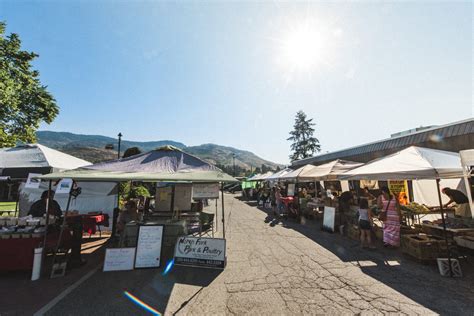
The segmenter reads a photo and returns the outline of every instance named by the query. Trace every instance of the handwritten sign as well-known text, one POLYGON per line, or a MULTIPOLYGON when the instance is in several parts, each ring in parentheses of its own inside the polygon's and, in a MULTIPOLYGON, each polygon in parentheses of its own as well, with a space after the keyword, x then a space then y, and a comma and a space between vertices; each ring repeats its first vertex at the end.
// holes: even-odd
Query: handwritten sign
POLYGON ((156 268, 160 267, 161 259, 161 253, 163 237, 163 233, 164 225, 144 225, 139 227, 136 255, 135 262, 135 268, 156 268))
POLYGON ((26 188, 38 189, 41 183, 41 179, 34 178, 40 176, 41 176, 41 174, 33 173, 29 173, 28 178, 26 182, 25 187, 26 188))
POLYGON ((335 215, 336 211, 334 207, 329 207, 325 206, 324 208, 323 223, 323 228, 327 231, 334 232, 335 220, 335 215))
POLYGON ((175 248, 174 260, 176 265, 182 265, 215 268, 219 268, 223 269, 225 267, 226 259, 226 243, 225 239, 215 238, 205 238, 184 236, 178 238, 175 248))
POLYGON ((135 252, 136 248, 107 248, 104 262, 103 271, 118 271, 133 270, 134 264, 135 252))
POLYGON ((210 198, 210 199, 219 198, 219 184, 217 183, 212 183, 210 184, 193 184, 193 198, 195 199, 210 198))

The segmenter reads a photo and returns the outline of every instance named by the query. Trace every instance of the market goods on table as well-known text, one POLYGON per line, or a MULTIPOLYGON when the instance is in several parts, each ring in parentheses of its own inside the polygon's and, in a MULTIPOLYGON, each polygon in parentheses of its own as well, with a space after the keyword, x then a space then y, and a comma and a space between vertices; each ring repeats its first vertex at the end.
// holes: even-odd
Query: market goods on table
POLYGON ((412 202, 407 205, 400 205, 401 209, 408 212, 419 214, 427 214, 431 212, 429 208, 427 206, 419 204, 415 202, 412 202))

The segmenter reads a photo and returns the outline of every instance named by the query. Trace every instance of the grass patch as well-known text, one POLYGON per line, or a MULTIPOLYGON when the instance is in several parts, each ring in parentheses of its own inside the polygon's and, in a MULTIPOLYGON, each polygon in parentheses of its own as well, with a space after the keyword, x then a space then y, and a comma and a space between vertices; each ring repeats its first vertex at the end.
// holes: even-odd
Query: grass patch
POLYGON ((12 210, 16 210, 15 209, 16 202, 0 202, 0 211, 12 210))

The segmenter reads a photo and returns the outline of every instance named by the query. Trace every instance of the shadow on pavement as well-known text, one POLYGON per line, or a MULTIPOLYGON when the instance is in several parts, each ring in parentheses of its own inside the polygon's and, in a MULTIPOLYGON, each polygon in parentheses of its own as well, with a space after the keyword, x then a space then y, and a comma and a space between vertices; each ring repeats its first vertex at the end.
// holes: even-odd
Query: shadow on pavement
POLYGON ((0 308, 0 315, 31 315, 57 296, 68 287, 97 266, 103 260, 104 250, 108 237, 104 237, 100 238, 84 238, 82 246, 82 258, 86 260, 86 264, 78 268, 72 269, 68 269, 64 277, 52 279, 49 278, 52 261, 52 255, 48 255, 45 260, 44 266, 46 267, 43 271, 41 280, 31 281, 31 270, 23 271, 13 271, 0 273, 0 297, 2 297, 0 308))
POLYGON ((172 255, 172 249, 164 249, 162 265, 159 269, 136 269, 132 271, 106 272, 99 271, 62 300, 46 314, 51 315, 60 315, 64 314, 73 315, 95 314, 150 315, 145 311, 125 297, 124 291, 127 291, 162 314, 166 311, 169 300, 174 289, 177 284, 187 286, 184 297, 178 297, 183 303, 174 313, 178 311, 191 301, 200 289, 209 285, 223 271, 212 269, 207 269, 179 266, 174 266, 168 274, 164 276, 162 274, 167 262, 172 255), (71 310, 71 306, 81 306, 77 311, 71 310))
POLYGON ((276 218, 270 210, 259 207, 257 209, 267 214, 264 222, 272 227, 279 225, 285 228, 295 230, 336 255, 343 262, 350 263, 359 268, 367 275, 390 287, 429 309, 442 314, 472 314, 474 310, 474 268, 472 256, 468 261, 462 259, 461 264, 464 276, 463 278, 454 278, 444 277, 440 275, 436 264, 423 264, 402 254, 400 250, 383 248, 380 241, 376 250, 361 249, 358 241, 342 236, 337 233, 329 233, 321 231, 321 222, 316 220, 306 220, 303 225, 294 219, 276 218))

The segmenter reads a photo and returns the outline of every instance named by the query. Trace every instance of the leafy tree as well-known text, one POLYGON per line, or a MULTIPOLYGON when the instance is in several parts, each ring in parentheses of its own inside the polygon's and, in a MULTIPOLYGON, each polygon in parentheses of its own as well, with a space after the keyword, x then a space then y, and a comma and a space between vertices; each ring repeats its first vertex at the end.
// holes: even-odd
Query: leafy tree
POLYGON ((138 147, 131 147, 127 149, 126 149, 122 157, 123 158, 125 158, 139 154, 143 153, 142 152, 138 147))
POLYGON ((275 172, 277 172, 281 171, 281 170, 280 166, 277 166, 275 172))
POLYGON ((262 173, 261 168, 260 167, 256 167, 254 171, 254 173, 258 174, 262 173))
POLYGON ((51 123, 57 115, 59 110, 53 97, 41 83, 39 79, 39 72, 32 69, 31 63, 38 55, 33 52, 22 51, 20 37, 16 34, 5 35, 6 24, 0 21, 0 147, 14 146, 18 141, 25 142, 34 142, 36 138, 35 132, 41 122, 51 123))
POLYGON ((129 182, 123 182, 121 183, 120 184, 120 193, 122 200, 125 200, 131 198, 137 198, 141 196, 147 197, 151 197, 149 191, 143 184, 137 183, 131 186, 129 182))
POLYGON ((292 141, 291 147, 292 153, 289 157, 291 161, 293 161, 310 157, 316 152, 320 152, 320 147, 319 140, 313 136, 314 132, 315 131, 313 127, 316 123, 312 123, 313 119, 307 119, 306 114, 302 111, 298 111, 295 119, 294 130, 290 132, 290 137, 286 140, 292 141))

